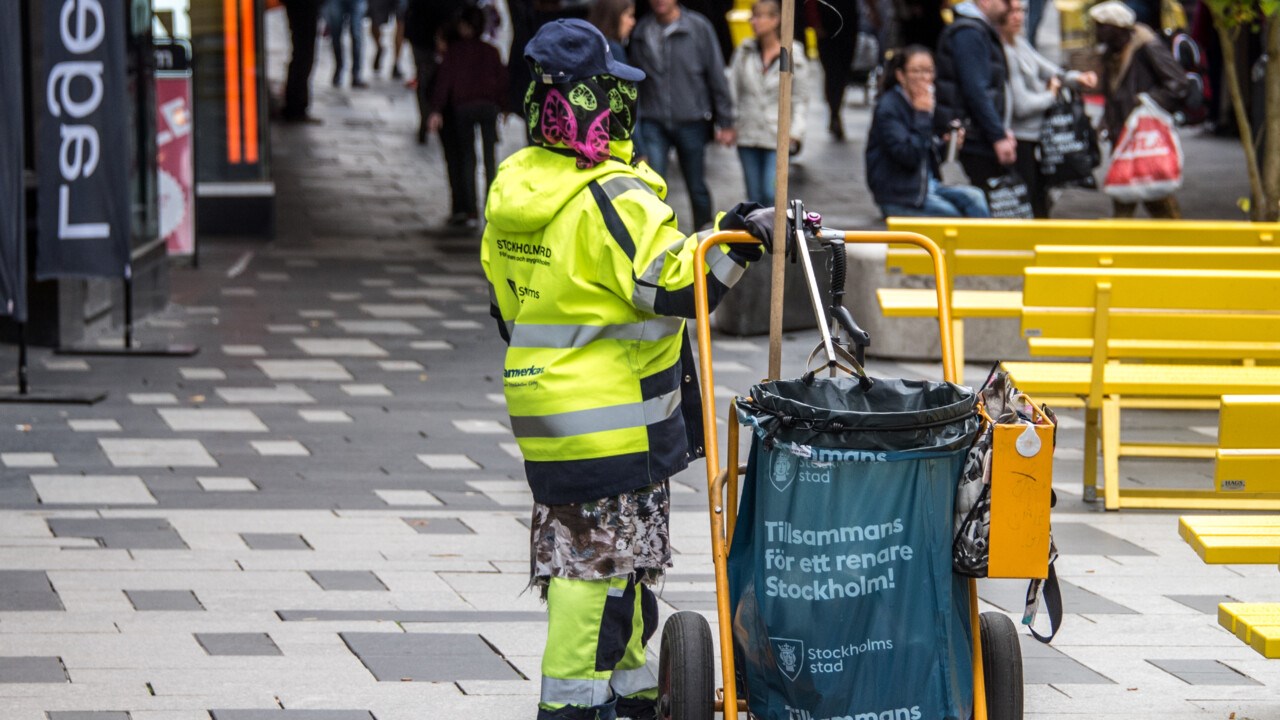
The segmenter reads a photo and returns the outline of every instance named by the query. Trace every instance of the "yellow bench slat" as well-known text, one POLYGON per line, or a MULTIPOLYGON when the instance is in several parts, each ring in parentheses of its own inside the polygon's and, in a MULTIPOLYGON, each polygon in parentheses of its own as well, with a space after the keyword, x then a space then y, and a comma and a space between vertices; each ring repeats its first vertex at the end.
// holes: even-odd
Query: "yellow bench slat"
MULTIPOLYGON (((1222 342, 1183 338, 1176 340, 1133 339, 1109 340, 1108 345, 1108 357, 1118 358, 1199 359, 1229 361, 1245 358, 1261 359, 1280 358, 1280 342, 1222 342)), ((1027 339, 1031 355, 1069 357, 1090 357, 1093 349, 1093 338, 1032 337, 1027 339)), ((1280 328, 1280 317, 1276 324, 1280 328)))
POLYGON ((1280 658, 1280 603, 1220 603, 1218 613, 1218 623, 1265 657, 1272 658, 1280 658))
MULTIPOLYGON (((984 317, 1020 317, 1022 309, 1021 292, 1013 291, 955 290, 952 295, 952 317, 961 318, 973 315, 984 317)), ((898 288, 882 288, 877 290, 877 297, 883 314, 888 317, 937 317, 937 292, 932 289, 898 288)))
POLYGON ((1272 536, 1256 535, 1222 536, 1212 535, 1208 536, 1196 535, 1187 541, 1190 546, 1206 564, 1264 564, 1275 565, 1280 564, 1280 534, 1272 536))
MULTIPOLYGON (((1004 251, 976 249, 968 250, 959 250, 951 257, 947 270, 953 277, 980 275, 1007 276, 1021 276, 1026 267, 1034 263, 1035 255, 1031 248, 1022 250, 1004 251)), ((886 269, 889 274, 930 275, 934 272, 932 258, 928 253, 914 246, 890 246, 886 254, 886 269)))
POLYGON ((1156 310, 1184 309, 1200 313, 1215 310, 1269 312, 1280 310, 1280 273, 1274 271, 1154 269, 1142 268, 1064 268, 1028 267, 1024 274, 1023 302, 1028 307, 1070 307, 1091 309, 1095 306, 1098 282, 1111 281, 1111 307, 1156 310))
POLYGON ((1219 421, 1219 445, 1224 448, 1271 448, 1280 447, 1280 436, 1275 429, 1280 426, 1280 394, 1274 395, 1227 395, 1222 398, 1219 421))
MULTIPOLYGON (((1221 492, 1280 492, 1280 449, 1221 449, 1217 450, 1214 481, 1215 489, 1221 492)), ((1279 444, 1273 437, 1272 444, 1279 444)))
POLYGON ((1094 246, 1038 244, 1035 248, 1035 265, 1042 267, 1132 267, 1156 268, 1280 270, 1280 251, 1274 247, 1157 246, 1137 245, 1116 245, 1094 246))
POLYGON ((1249 645, 1257 652, 1267 658, 1272 659, 1280 658, 1280 621, 1275 624, 1264 626, 1249 625, 1250 636, 1249 645))
MULTIPOLYGON (((1280 390, 1280 366, 1226 366, 1113 363, 1104 367, 1103 394, 1168 397, 1216 397, 1226 394, 1263 394, 1280 390)), ((1091 365, 1087 363, 1051 362, 1005 362, 1004 366, 1020 389, 1031 395, 1064 394, 1083 395, 1089 392, 1091 365)))
POLYGON ((1122 244, 1186 246, 1220 245, 1225 246, 1275 246, 1280 239, 1280 224, 1236 221, 1082 220, 1041 220, 1019 221, 979 219, 888 217, 888 230, 919 233, 942 245, 950 240, 960 246, 977 245, 986 248, 1013 250, 1030 249, 1037 245, 1118 245, 1122 244))

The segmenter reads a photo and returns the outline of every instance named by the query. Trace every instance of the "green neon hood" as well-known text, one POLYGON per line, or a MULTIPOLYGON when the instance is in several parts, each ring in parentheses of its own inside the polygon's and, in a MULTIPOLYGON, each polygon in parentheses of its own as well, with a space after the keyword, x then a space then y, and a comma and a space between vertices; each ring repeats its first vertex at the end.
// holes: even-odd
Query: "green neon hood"
MULTIPOLYGON (((640 178, 662 198, 667 194, 666 182, 645 163, 629 166, 617 160, 609 160, 587 169, 578 169, 574 155, 534 146, 517 151, 502 163, 490 188, 486 208, 486 221, 496 229, 516 233, 530 233, 542 230, 571 200, 579 195, 591 181, 619 173, 627 173, 640 178)), ((627 158, 633 155, 632 141, 610 141, 610 150, 613 158, 627 158)))

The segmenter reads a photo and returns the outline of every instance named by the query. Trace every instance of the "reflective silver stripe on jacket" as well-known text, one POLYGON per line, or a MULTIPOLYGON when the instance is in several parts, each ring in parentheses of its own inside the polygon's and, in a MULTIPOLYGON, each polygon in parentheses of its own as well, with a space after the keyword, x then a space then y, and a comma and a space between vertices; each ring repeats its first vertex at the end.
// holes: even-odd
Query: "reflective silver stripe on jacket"
POLYGON ((616 430, 643 427, 666 419, 679 409, 680 401, 679 389, 669 393, 637 403, 628 403, 606 407, 537 416, 511 416, 512 433, 518 438, 560 438, 616 430))
POLYGON ((593 707, 609 702, 612 696, 609 680, 561 679, 542 676, 540 702, 557 705, 570 705, 584 707, 593 707))
POLYGON ((718 248, 708 250, 707 261, 711 274, 727 287, 733 287, 743 275, 746 269, 733 260, 729 255, 718 248))
MULTIPOLYGON (((654 312, 657 292, 668 253, 678 254, 688 238, 681 238, 670 245, 650 263, 636 280, 632 300, 634 305, 638 308, 647 312, 654 312)), ((710 235, 712 231, 704 231, 698 234, 699 243, 710 235)))
POLYGON ((658 681, 653 663, 647 662, 639 668, 624 670, 615 670, 609 682, 615 693, 620 696, 630 696, 645 690, 655 689, 658 685, 658 681))
POLYGON ((656 341, 679 333, 683 325, 683 318, 659 317, 641 322, 600 326, 563 324, 518 324, 508 328, 511 339, 510 347, 556 349, 580 348, 600 339, 611 340, 656 341))
POLYGON ((599 184, 611 201, 616 199, 629 190, 641 190, 656 197, 656 192, 649 185, 639 178, 631 175, 615 175, 599 184))

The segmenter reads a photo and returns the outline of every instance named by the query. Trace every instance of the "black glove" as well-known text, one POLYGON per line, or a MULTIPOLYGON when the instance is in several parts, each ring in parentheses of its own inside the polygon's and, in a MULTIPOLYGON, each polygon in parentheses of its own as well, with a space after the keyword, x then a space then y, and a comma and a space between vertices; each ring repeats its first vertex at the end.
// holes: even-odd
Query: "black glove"
POLYGON ((745 231, 753 237, 760 241, 759 245, 752 243, 729 243, 731 251, 751 263, 762 258, 762 245, 764 251, 772 252, 775 211, 773 207, 765 208, 756 203, 739 203, 725 213, 719 224, 719 230, 738 230, 745 231))

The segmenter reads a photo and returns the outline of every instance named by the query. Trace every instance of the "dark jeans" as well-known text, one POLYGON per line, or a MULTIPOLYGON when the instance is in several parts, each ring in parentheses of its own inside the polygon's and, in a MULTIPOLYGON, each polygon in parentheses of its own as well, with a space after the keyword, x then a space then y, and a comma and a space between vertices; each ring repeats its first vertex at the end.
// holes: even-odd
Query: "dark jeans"
POLYGON ((776 175, 776 148, 749 147, 739 146, 738 153, 743 170, 748 200, 766 207, 773 207, 775 203, 776 175))
POLYGON ((990 216, 984 193, 977 188, 969 186, 946 186, 931 178, 923 206, 917 207, 889 203, 881 206, 881 211, 885 217, 897 216, 906 217, 953 217, 986 218, 990 216))
POLYGON ((417 84, 416 95, 420 118, 418 136, 420 142, 425 141, 426 127, 426 120, 430 112, 429 102, 430 90, 435 75, 436 67, 435 53, 433 48, 415 43, 411 43, 412 54, 414 59, 417 84))
POLYGON ((288 119, 298 119, 306 116, 309 108, 309 84, 315 57, 317 27, 320 11, 320 0, 284 0, 291 39, 291 54, 287 75, 282 115, 288 119))
POLYGON ((705 178, 705 147, 712 135, 712 124, 708 121, 697 121, 680 123, 670 126, 642 119, 638 125, 644 149, 648 154, 648 162, 657 173, 665 178, 667 173, 669 151, 674 147, 690 197, 695 228, 702 228, 713 223, 712 200, 705 178))
POLYGON ((495 105, 479 104, 447 110, 441 132, 451 190, 452 214, 477 217, 481 199, 476 196, 476 159, 475 147, 476 129, 479 128, 482 143, 486 188, 492 183, 496 170, 495 146, 497 139, 496 123, 498 111, 495 105))
POLYGON ((837 36, 829 38, 820 38, 817 43, 820 62, 823 68, 824 84, 824 95, 833 123, 839 119, 846 88, 850 80, 852 62, 856 51, 857 17, 852 19, 852 27, 847 19, 845 28, 837 36))
POLYGON ((349 33, 352 53, 351 76, 353 82, 357 83, 361 81, 363 61, 363 22, 366 12, 366 2, 362 0, 331 0, 330 15, 328 20, 330 37, 335 61, 334 85, 338 84, 341 74, 345 67, 345 61, 342 36, 345 25, 349 33))
POLYGON ((1049 217, 1052 205, 1049 195, 1049 188, 1045 184, 1038 155, 1040 146, 1038 142, 1018 140, 1016 147, 1016 159, 1015 168, 1018 174, 1027 186, 1034 217, 1040 219, 1049 217))

